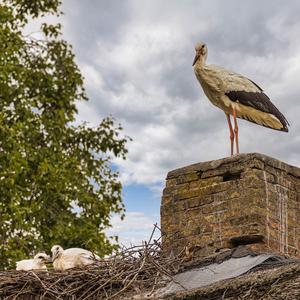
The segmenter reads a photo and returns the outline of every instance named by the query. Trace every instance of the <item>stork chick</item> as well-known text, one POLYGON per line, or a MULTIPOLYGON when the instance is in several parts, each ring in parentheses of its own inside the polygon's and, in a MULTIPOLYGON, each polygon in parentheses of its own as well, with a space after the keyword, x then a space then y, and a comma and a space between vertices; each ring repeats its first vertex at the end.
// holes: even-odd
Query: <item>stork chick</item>
POLYGON ((278 110, 259 86, 251 80, 243 76, 214 65, 206 65, 206 61, 208 53, 206 43, 200 42, 195 45, 196 54, 193 63, 195 74, 205 94, 210 101, 225 112, 227 119, 230 133, 231 151, 231 155, 233 155, 234 149, 234 139, 237 153, 239 153, 238 130, 237 118, 245 119, 256 124, 264 126, 276 130, 288 132, 288 127, 289 123, 282 113, 278 110), (233 115, 234 129, 231 123, 230 115, 233 115))
POLYGON ((43 253, 39 253, 35 255, 33 259, 29 259, 23 260, 16 262, 16 270, 22 270, 26 271, 33 270, 46 270, 47 272, 47 268, 45 263, 50 261, 50 257, 47 254, 43 253))
POLYGON ((100 257, 87 250, 79 248, 71 248, 64 250, 61 246, 57 245, 54 245, 51 249, 53 266, 55 270, 61 270, 61 271, 76 267, 81 267, 95 263, 95 261, 100 259, 100 257))

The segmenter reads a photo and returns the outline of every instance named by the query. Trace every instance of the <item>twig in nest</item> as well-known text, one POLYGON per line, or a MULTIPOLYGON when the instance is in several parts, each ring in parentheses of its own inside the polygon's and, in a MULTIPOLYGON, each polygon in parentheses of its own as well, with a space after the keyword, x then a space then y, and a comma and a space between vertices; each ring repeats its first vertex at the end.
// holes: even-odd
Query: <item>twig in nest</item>
POLYGON ((184 251, 172 257, 167 257, 163 254, 159 240, 153 240, 155 231, 160 229, 156 223, 148 241, 139 246, 134 246, 127 248, 123 247, 120 251, 108 258, 103 259, 96 263, 81 269, 71 269, 67 271, 60 272, 52 270, 45 274, 45 272, 36 272, 32 271, 28 272, 11 270, 11 271, 0 272, 0 297, 12 299, 19 296, 44 297, 48 299, 79 299, 84 300, 91 299, 114 299, 128 295, 131 296, 137 291, 142 294, 153 294, 157 286, 161 286, 172 280, 176 283, 179 284, 173 277, 183 260, 184 251), (168 280, 163 276, 167 276, 168 280))

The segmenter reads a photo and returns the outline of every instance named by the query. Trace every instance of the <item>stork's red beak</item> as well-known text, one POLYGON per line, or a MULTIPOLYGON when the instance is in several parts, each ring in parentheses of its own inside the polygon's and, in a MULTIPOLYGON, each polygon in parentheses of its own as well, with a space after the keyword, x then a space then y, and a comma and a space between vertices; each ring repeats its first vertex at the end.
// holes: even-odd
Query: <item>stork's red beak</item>
POLYGON ((192 65, 193 67, 199 58, 200 56, 200 55, 198 51, 197 51, 192 65))

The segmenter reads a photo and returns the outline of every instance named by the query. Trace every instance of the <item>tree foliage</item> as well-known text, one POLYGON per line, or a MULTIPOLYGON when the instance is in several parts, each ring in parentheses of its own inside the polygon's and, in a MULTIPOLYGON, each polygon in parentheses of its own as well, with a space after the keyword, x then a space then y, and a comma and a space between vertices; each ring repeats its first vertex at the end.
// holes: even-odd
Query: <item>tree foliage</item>
POLYGON ((86 247, 102 255, 109 253, 113 247, 105 236, 103 230, 110 225, 110 214, 116 213, 124 214, 124 206, 121 199, 121 186, 117 173, 112 170, 111 161, 112 156, 125 158, 127 138, 120 135, 121 127, 115 125, 112 117, 105 118, 95 129, 83 124, 75 127, 74 122, 77 113, 76 102, 87 100, 80 71, 74 60, 74 55, 70 45, 61 38, 60 24, 55 25, 43 24, 41 28, 44 37, 39 40, 23 35, 25 25, 33 18, 41 17, 47 14, 59 14, 60 0, 2 0, 0 7, 0 198, 0 268, 12 267, 15 261, 41 250, 49 251, 53 244, 60 244, 64 247, 86 247))

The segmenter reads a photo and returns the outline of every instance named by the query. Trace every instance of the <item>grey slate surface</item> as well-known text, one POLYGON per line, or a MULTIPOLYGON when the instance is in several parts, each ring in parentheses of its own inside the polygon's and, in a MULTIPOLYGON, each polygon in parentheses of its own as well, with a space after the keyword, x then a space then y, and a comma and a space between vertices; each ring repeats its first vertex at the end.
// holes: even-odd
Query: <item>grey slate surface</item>
POLYGON ((255 267, 259 265, 271 257, 273 255, 262 254, 257 256, 252 256, 250 255, 238 258, 231 258, 219 264, 215 263, 209 265, 205 267, 197 268, 178 274, 174 276, 174 280, 181 284, 178 284, 172 281, 165 287, 157 291, 156 296, 165 296, 180 291, 191 290, 205 286, 222 280, 236 277, 245 273, 255 267))

